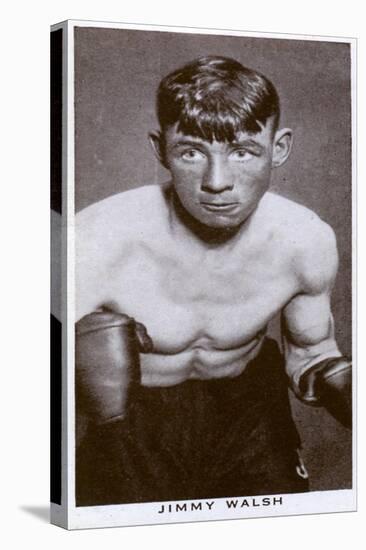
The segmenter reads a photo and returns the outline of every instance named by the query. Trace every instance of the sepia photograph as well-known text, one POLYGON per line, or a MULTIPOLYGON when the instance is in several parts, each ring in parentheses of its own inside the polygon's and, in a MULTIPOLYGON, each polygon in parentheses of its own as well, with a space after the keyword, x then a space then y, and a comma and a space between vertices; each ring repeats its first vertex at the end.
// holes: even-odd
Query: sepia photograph
MULTIPOLYGON (((72 447, 74 504, 77 515, 91 507, 118 510, 121 505, 148 504, 154 517, 145 523, 197 520, 204 511, 205 519, 227 517, 233 509, 241 514, 280 514, 287 494, 292 499, 285 513, 301 513, 301 498, 308 498, 306 511, 323 511, 312 507, 311 495, 327 495, 326 511, 331 511, 333 494, 338 506, 350 509, 354 489, 352 392, 353 319, 352 312, 353 205, 352 40, 188 30, 122 28, 74 21, 67 31, 72 34, 73 75, 66 85, 72 88, 73 181, 68 180, 67 202, 76 215, 70 223, 75 263, 67 268, 75 289, 69 303, 73 310, 74 361, 72 379, 74 412, 68 437, 72 447)), ((126 513, 119 524, 130 523, 126 513)))

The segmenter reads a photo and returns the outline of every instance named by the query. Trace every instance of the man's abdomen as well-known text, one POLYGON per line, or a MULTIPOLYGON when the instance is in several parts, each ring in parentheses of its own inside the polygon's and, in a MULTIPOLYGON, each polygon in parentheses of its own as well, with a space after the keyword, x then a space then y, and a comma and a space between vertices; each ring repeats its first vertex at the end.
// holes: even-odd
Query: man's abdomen
POLYGON ((259 354, 264 337, 264 330, 248 343, 237 348, 221 350, 215 348, 205 340, 197 340, 193 345, 181 352, 174 354, 165 354, 157 353, 145 355, 141 355, 141 383, 145 386, 159 386, 163 387, 175 385, 188 380, 204 380, 235 377, 241 374, 245 369, 247 364, 259 354))

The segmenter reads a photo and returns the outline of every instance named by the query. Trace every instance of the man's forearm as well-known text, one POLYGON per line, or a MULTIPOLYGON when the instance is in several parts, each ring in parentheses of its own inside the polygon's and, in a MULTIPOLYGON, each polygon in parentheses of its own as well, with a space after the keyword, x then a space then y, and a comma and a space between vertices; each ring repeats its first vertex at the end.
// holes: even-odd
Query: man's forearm
POLYGON ((352 365, 350 360, 342 356, 339 350, 334 338, 328 338, 315 345, 303 347, 287 344, 285 353, 286 359, 286 370, 289 375, 292 388, 297 397, 306 404, 325 407, 339 422, 348 427, 352 426, 352 365))
POLYGON ((339 349, 334 337, 333 335, 313 345, 304 345, 296 344, 285 338, 283 342, 286 367, 286 371, 289 377, 290 384, 296 395, 300 394, 299 386, 300 380, 303 375, 316 365, 325 360, 333 358, 339 358, 343 356, 339 349))

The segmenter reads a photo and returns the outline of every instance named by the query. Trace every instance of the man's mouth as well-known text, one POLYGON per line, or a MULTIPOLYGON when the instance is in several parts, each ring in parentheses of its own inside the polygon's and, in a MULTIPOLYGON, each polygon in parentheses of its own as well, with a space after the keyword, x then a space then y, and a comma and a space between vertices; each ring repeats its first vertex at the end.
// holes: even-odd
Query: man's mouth
POLYGON ((223 211, 228 212, 237 208, 238 207, 238 203, 234 202, 229 203, 209 202, 201 202, 201 205, 206 209, 210 211, 219 212, 223 211))

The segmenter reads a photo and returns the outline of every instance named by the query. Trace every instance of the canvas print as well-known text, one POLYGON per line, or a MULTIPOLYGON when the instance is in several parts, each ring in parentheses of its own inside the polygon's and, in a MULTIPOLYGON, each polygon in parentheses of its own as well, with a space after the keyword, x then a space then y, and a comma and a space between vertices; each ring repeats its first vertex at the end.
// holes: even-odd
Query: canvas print
POLYGON ((67 508, 70 528, 142 524, 347 510, 355 508, 352 359, 353 352, 352 293, 353 126, 352 53, 356 44, 350 39, 266 36, 239 32, 160 28, 71 21, 53 27, 58 74, 54 68, 53 145, 54 241, 68 244, 53 247, 58 283, 53 285, 54 367, 53 522, 61 524, 67 508))

